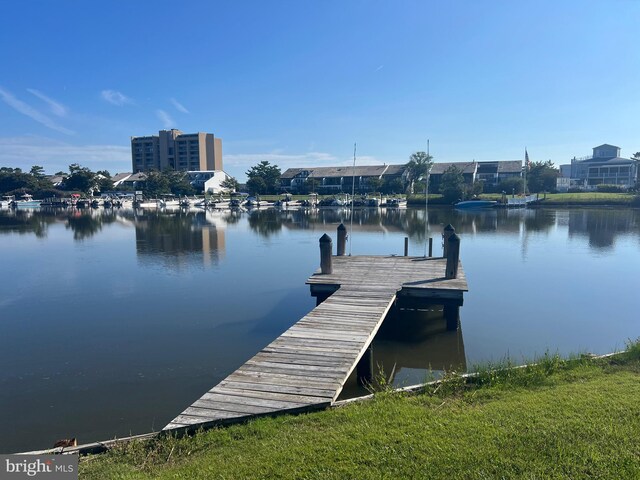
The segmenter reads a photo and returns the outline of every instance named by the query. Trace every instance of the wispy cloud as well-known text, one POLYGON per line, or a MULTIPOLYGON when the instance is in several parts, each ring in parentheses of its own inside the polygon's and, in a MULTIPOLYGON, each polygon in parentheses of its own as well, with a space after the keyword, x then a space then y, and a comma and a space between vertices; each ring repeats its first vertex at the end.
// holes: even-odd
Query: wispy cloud
POLYGON ((162 121, 164 128, 168 129, 173 127, 175 126, 175 122, 172 118, 166 111, 159 109, 157 110, 156 111, 156 116, 162 121))
POLYGON ((41 92, 35 89, 28 88, 27 91, 33 95, 47 103, 51 112, 55 115, 62 117, 66 116, 68 112, 68 108, 64 105, 57 101, 47 96, 41 92))
POLYGON ((132 104, 133 100, 122 93, 118 91, 112 90, 103 90, 101 93, 102 98, 109 103, 118 106, 123 106, 127 104, 132 104))
POLYGON ((120 171, 131 171, 131 153, 130 146, 110 145, 74 145, 44 137, 32 136, 24 136, 22 137, 10 137, 0 138, 0 165, 7 165, 27 169, 33 165, 42 165, 49 174, 61 170, 66 171, 69 164, 76 163, 95 169, 108 169, 113 172, 120 171))
POLYGON ((0 99, 8 105, 20 113, 53 130, 69 135, 73 135, 75 132, 60 125, 59 125, 46 115, 22 101, 17 98, 8 91, 0 87, 0 99))
POLYGON ((375 72, 377 72, 383 69, 384 67, 384 65, 382 65, 378 66, 375 70, 375 72))
POLYGON ((188 109, 175 99, 173 98, 170 99, 170 100, 173 105, 178 111, 182 113, 188 114, 190 113, 188 109))

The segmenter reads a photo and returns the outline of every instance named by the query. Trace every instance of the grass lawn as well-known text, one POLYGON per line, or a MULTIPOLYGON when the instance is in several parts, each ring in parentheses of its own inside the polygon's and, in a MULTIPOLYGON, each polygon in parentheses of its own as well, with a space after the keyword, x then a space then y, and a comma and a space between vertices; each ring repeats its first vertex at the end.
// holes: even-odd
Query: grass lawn
POLYGON ((472 386, 457 377, 423 394, 407 395, 382 392, 373 400, 317 413, 256 420, 247 424, 212 430, 182 439, 168 438, 124 445, 107 453, 81 459, 80 479, 179 478, 189 479, 210 478, 232 479, 261 478, 340 479, 349 478, 433 478, 454 479, 489 478, 640 478, 640 347, 636 344, 624 356, 603 360, 575 359, 567 362, 550 356, 537 366, 498 373, 487 371, 472 386))
MULTIPOLYGON (((546 199, 541 202, 542 205, 549 204, 579 203, 590 204, 625 205, 630 205, 633 201, 635 197, 633 194, 625 193, 612 193, 590 192, 582 192, 580 193, 567 193, 547 194, 546 199)), ((541 193, 541 199, 543 196, 541 193)))

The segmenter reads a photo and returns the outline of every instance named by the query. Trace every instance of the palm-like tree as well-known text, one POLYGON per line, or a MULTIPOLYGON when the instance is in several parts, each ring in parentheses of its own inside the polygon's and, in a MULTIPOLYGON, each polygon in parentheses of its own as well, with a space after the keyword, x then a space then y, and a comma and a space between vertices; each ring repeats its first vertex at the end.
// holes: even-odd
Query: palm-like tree
POLYGON ((410 160, 406 165, 409 180, 411 188, 410 189, 413 193, 414 182, 421 177, 426 178, 433 164, 433 157, 425 152, 423 151, 418 151, 410 155, 410 160))

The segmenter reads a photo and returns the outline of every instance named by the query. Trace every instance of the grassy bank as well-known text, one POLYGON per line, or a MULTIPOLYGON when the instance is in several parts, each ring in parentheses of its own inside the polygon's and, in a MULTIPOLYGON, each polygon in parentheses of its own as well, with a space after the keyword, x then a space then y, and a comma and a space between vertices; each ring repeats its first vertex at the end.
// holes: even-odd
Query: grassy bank
MULTIPOLYGON (((545 199, 540 202, 541 205, 546 206, 583 205, 588 206, 592 205, 631 206, 640 206, 638 202, 637 198, 634 194, 626 193, 613 193, 591 192, 583 192, 579 193, 567 193, 547 194, 545 199)), ((543 198, 542 193, 539 197, 543 198)))
POLYGON ((383 392, 372 400, 318 413, 256 420, 248 424, 213 430, 182 439, 167 438, 121 446, 106 454, 81 459, 81 478, 189 478, 395 478, 640 478, 640 449, 637 438, 640 427, 640 346, 636 344, 621 356, 598 360, 576 358, 568 361, 546 356, 537 366, 498 372, 486 370, 472 384, 454 375, 446 382, 417 395, 405 395, 383 392))

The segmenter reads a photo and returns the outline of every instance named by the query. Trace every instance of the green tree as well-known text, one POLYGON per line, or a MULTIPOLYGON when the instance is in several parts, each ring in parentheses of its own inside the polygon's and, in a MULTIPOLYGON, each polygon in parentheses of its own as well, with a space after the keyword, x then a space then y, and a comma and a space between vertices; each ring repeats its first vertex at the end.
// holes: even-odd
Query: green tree
POLYGON ((440 185, 440 191, 445 201, 450 203, 463 199, 464 191, 465 184, 462 170, 453 165, 452 165, 443 173, 440 185))
POLYGON ((247 188, 249 192, 255 195, 264 194, 268 193, 268 187, 264 179, 260 176, 256 176, 248 179, 247 184, 247 188))
POLYGON ((393 178, 385 178, 381 190, 382 193, 392 194, 401 193, 404 191, 404 185, 401 179, 397 177, 393 178))
POLYGON ((233 192, 237 191, 239 188, 239 183, 235 177, 230 176, 226 178, 220 183, 221 187, 230 191, 233 192))
POLYGON ((518 194, 522 193, 523 189, 523 178, 519 177, 510 177, 502 180, 498 187, 501 192, 505 192, 506 195, 518 194))
POLYGON ((371 191, 372 192, 380 192, 384 182, 381 178, 377 177, 371 177, 367 179, 367 184, 371 191))
POLYGON ((169 180, 166 175, 156 171, 150 171, 147 175, 144 186, 142 190, 145 196, 150 197, 157 197, 161 195, 170 193, 170 184, 169 180))
POLYGON ((262 161, 258 164, 250 168, 246 173, 248 179, 247 186, 251 193, 260 194, 274 194, 278 192, 281 172, 279 167, 276 165, 272 165, 267 161, 262 161))
POLYGON ((79 164, 75 163, 69 166, 70 175, 65 181, 65 189, 72 191, 80 191, 91 195, 98 186, 98 180, 96 174, 86 167, 81 167, 79 164))
POLYGON ((530 162, 528 171, 527 172, 527 188, 529 192, 556 191, 556 180, 559 175, 559 171, 550 160, 543 162, 530 162))
POLYGON ((425 152, 423 151, 418 151, 410 155, 410 159, 406 166, 408 174, 408 179, 411 186, 411 192, 413 192, 415 182, 421 177, 425 177, 431 169, 433 164, 433 157, 425 152))
POLYGON ((44 169, 42 166, 35 165, 31 167, 30 174, 39 180, 43 179, 45 178, 44 169))
POLYGON ((30 193, 34 193, 38 189, 39 185, 38 179, 32 175, 25 173, 19 168, 14 168, 2 167, 0 170, 0 192, 3 194, 11 192, 21 189, 30 193))

